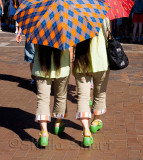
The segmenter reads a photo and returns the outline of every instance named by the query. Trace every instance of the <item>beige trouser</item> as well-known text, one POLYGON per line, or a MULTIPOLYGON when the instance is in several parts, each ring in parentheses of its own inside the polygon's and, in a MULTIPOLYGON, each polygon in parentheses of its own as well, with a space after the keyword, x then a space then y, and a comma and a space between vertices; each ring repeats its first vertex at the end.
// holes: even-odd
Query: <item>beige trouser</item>
POLYGON ((92 78, 93 76, 93 82, 94 86, 93 93, 93 100, 92 113, 96 115, 100 115, 105 113, 106 111, 106 91, 109 75, 109 69, 108 71, 104 71, 92 73, 90 73, 87 75, 85 75, 81 73, 77 74, 75 78, 76 80, 77 85, 78 103, 77 111, 76 116, 77 119, 84 118, 91 118, 91 112, 89 104, 90 96, 91 76, 92 78))
POLYGON ((53 79, 54 81, 54 102, 53 113, 54 117, 59 118, 63 118, 65 117, 66 109, 67 93, 67 89, 69 78, 70 77, 58 78, 59 79, 41 78, 37 77, 36 79, 37 85, 37 104, 36 115, 36 119, 34 120, 38 121, 43 120, 47 121, 51 121, 50 110, 50 101, 51 85, 53 79))

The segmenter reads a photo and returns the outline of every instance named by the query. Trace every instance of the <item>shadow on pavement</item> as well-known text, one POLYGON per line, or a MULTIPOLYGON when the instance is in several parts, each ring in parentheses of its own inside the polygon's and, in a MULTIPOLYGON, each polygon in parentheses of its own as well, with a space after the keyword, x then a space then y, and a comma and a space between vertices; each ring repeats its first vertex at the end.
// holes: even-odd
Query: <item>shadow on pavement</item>
POLYGON ((37 85, 32 85, 30 84, 30 80, 28 79, 23 78, 16 76, 4 74, 0 74, 0 80, 4 80, 18 83, 18 87, 19 87, 32 91, 36 94, 37 93, 36 86, 37 85))
MULTIPOLYGON (((0 80, 2 80, 14 82, 18 83, 18 87, 20 87, 26 89, 30 91, 32 91, 36 94, 37 92, 36 85, 32 85, 30 84, 30 80, 28 79, 23 78, 16 76, 4 74, 0 74, 0 80)), ((73 92, 76 90, 76 86, 75 86, 71 84, 68 85, 68 90, 67 99, 73 103, 77 103, 77 95, 73 96, 73 92)), ((51 96, 54 96, 54 87, 52 83, 51 92, 51 96)))
MULTIPOLYGON (((39 148, 37 140, 26 132, 25 129, 36 129, 40 131, 40 125, 36 122, 34 121, 35 117, 35 115, 25 111, 18 108, 0 107, 0 126, 8 129, 14 132, 19 136, 21 140, 25 141, 29 141, 35 144, 36 147, 39 148)), ((82 130, 82 127, 79 125, 69 120, 66 120, 65 118, 64 122, 66 127, 70 127, 75 129, 82 130)), ((54 134, 54 124, 56 120, 57 119, 53 118, 52 119, 51 123, 48 124, 48 131, 53 134, 54 134)), ((75 139, 66 133, 64 132, 61 138, 67 139, 71 141, 73 141, 78 144, 80 144, 80 142, 75 140, 75 139)))

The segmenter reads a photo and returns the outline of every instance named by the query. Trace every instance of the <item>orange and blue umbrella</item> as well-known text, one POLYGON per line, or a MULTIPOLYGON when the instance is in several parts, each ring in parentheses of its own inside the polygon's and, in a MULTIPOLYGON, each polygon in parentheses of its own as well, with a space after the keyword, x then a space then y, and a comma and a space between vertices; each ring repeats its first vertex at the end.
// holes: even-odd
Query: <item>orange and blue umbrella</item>
POLYGON ((28 42, 36 44, 46 45, 63 50, 67 49, 72 46, 80 42, 90 38, 98 35, 103 21, 110 7, 107 4, 104 0, 25 0, 20 6, 15 14, 14 19, 18 22, 24 33, 28 42))
POLYGON ((110 7, 110 8, 107 14, 107 17, 111 20, 124 17, 129 17, 130 12, 134 4, 135 3, 131 0, 105 0, 110 7))

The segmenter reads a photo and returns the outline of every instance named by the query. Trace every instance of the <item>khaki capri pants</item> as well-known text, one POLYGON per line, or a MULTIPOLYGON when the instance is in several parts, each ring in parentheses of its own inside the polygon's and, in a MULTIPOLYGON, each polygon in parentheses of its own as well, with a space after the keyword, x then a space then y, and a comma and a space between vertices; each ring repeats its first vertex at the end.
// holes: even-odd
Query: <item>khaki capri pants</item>
POLYGON ((89 105, 90 95, 91 77, 93 77, 93 82, 94 86, 93 91, 93 100, 92 113, 95 115, 100 115, 105 113, 106 111, 106 91, 109 75, 109 69, 108 71, 104 71, 92 73, 90 73, 87 75, 80 73, 75 76, 77 86, 78 102, 77 108, 76 119, 85 118, 91 118, 91 110, 89 105))
POLYGON ((51 121, 50 108, 50 102, 51 84, 53 79, 54 81, 54 101, 53 112, 53 116, 57 118, 64 118, 66 113, 66 109, 67 95, 67 88, 69 79, 69 75, 68 77, 60 78, 53 78, 55 79, 46 78, 36 77, 37 89, 37 102, 36 117, 35 121, 39 121, 42 120, 47 121, 51 121))

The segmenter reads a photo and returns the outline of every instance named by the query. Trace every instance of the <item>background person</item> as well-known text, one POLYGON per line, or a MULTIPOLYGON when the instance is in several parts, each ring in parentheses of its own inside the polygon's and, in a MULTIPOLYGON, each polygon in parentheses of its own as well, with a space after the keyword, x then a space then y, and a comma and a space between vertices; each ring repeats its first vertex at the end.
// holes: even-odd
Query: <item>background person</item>
MULTIPOLYGON (((21 1, 20 2, 17 0, 13 0, 13 5, 16 10, 17 10, 19 6, 21 1)), ((17 22, 15 20, 15 26, 16 30, 15 28, 15 34, 18 34, 19 26, 17 22)))
POLYGON ((137 30, 138 28, 138 35, 137 42, 140 43, 141 43, 141 38, 143 23, 143 0, 135 0, 135 3, 133 13, 134 11, 133 17, 133 21, 134 25, 133 30, 133 43, 136 43, 136 39, 134 38, 136 38, 137 30))
POLYGON ((13 0, 7 0, 9 1, 8 12, 9 28, 12 29, 16 28, 15 27, 15 22, 13 18, 13 17, 16 12, 16 10, 13 4, 13 0))
MULTIPOLYGON (((33 43, 29 43, 25 42, 25 50, 24 61, 29 62, 30 70, 32 72, 33 65, 34 61, 35 51, 35 47, 33 43)), ((19 43, 20 43, 22 38, 21 34, 22 30, 20 27, 18 33, 16 37, 16 42, 19 43)), ((35 80, 33 79, 35 79, 33 75, 31 73, 31 79, 32 77, 30 84, 33 84, 31 85, 35 84, 35 80)))
POLYGON ((1 18, 4 13, 3 3, 2 0, 0 0, 0 31, 2 31, 1 22, 1 18))

